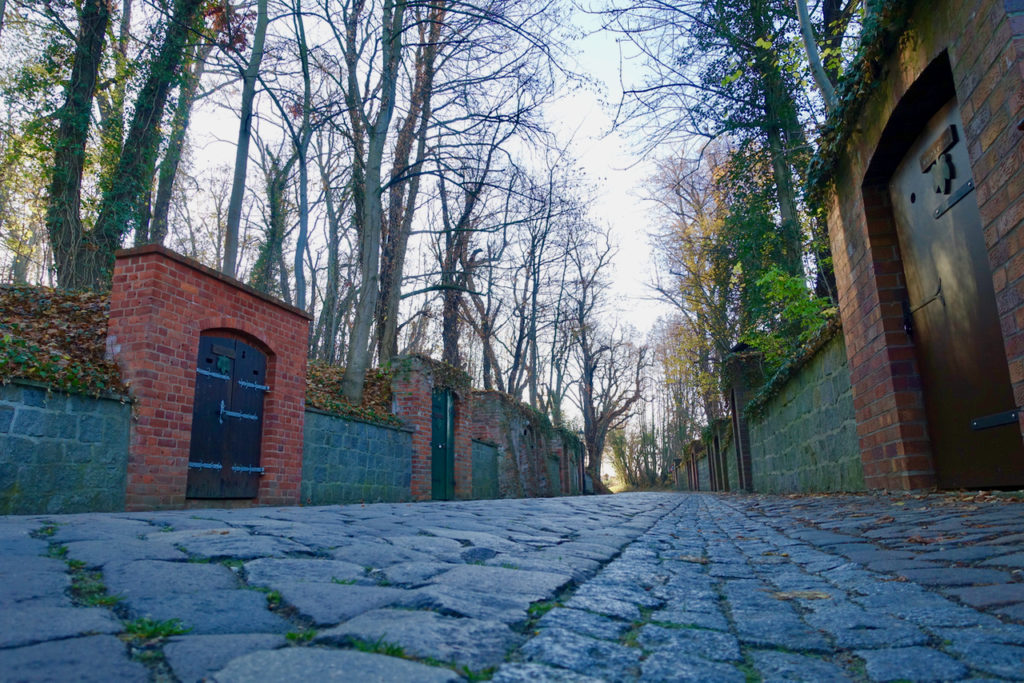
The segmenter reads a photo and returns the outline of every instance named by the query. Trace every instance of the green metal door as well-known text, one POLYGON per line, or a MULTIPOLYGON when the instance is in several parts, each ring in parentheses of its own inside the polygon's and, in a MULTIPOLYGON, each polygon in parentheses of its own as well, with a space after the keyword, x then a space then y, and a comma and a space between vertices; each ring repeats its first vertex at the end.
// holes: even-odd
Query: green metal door
POLYGON ((437 500, 453 500, 455 484, 454 465, 454 399, 450 389, 435 388, 432 392, 432 468, 432 499, 437 500))

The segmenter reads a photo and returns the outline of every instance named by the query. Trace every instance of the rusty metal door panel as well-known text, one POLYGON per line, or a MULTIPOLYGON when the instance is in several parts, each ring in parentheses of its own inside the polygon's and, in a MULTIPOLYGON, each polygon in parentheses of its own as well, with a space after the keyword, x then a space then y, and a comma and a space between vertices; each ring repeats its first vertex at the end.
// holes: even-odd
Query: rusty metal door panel
POLYGON ((904 306, 905 322, 915 345, 922 378, 928 424, 940 486, 947 488, 1008 486, 1024 483, 1024 449, 1016 420, 989 429, 973 430, 971 420, 1015 409, 988 259, 959 110, 953 100, 929 121, 894 173, 890 187, 909 299, 904 306))
POLYGON ((258 492, 261 469, 259 464, 263 413, 263 398, 266 391, 266 357, 261 351, 238 340, 212 336, 201 336, 199 349, 186 496, 192 498, 255 498, 258 492))

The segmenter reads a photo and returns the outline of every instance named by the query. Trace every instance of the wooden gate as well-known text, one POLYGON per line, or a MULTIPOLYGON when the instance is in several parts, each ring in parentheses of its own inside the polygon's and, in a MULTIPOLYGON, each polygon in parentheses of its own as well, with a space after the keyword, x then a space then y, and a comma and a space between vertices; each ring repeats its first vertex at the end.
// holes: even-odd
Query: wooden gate
POLYGON ((455 475, 454 470, 454 398, 451 389, 434 388, 432 392, 432 435, 431 462, 432 500, 454 500, 455 475))
POLYGON ((259 350, 239 340, 205 335, 200 337, 186 496, 192 498, 256 498, 261 475, 260 458, 264 393, 270 389, 266 384, 266 356, 259 350))
POLYGON ((953 99, 932 118, 895 171, 890 186, 909 299, 904 305, 904 323, 915 345, 923 386, 925 405, 939 485, 946 488, 1007 486, 1024 484, 1024 453, 995 300, 992 279, 958 106, 953 99))

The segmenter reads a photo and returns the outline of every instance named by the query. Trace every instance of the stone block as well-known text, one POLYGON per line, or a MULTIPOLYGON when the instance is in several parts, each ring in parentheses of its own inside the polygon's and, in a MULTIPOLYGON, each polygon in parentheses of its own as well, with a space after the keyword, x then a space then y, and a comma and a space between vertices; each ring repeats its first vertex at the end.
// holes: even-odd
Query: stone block
POLYGON ((9 433, 14 417, 15 411, 14 406, 0 405, 0 434, 4 434, 9 433))
POLYGON ((21 395, 17 400, 28 406, 40 408, 46 407, 46 391, 37 387, 22 386, 21 389, 21 395))
POLYGON ((107 424, 108 420, 104 417, 93 415, 84 415, 78 418, 78 439, 85 443, 97 443, 103 441, 106 434, 107 424))

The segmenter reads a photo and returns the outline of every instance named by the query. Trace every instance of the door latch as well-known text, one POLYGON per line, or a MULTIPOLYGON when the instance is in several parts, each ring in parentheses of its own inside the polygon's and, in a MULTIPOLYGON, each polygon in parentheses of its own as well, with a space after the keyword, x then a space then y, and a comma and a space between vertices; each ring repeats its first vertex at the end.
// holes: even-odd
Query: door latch
POLYGON ((942 289, 942 281, 939 277, 936 293, 931 296, 914 307, 911 307, 909 301, 905 299, 902 301, 903 323, 904 330, 911 339, 914 335, 913 314, 937 300, 940 300, 945 308, 945 301, 942 289))

